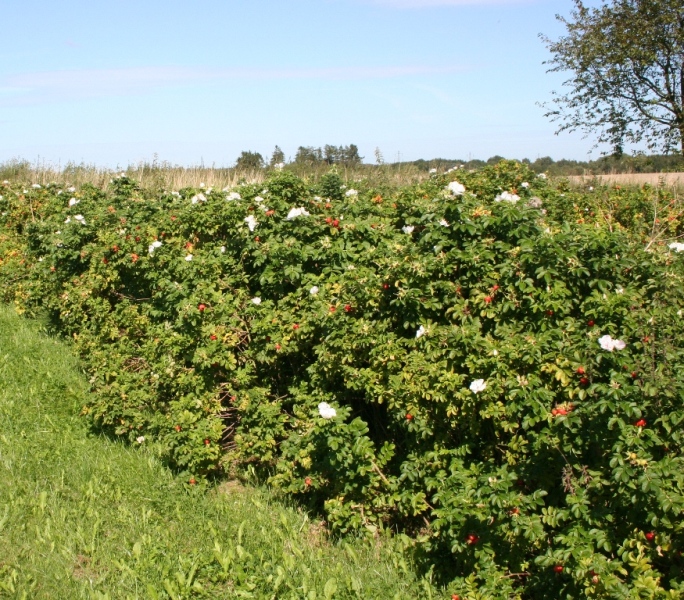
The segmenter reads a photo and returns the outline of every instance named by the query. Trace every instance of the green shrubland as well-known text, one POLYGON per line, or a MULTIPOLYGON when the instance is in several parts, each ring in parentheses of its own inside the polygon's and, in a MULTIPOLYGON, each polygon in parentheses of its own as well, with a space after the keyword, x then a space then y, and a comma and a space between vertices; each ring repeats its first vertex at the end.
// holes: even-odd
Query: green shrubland
POLYGON ((0 471, 4 485, 0 486, 0 598, 50 599, 201 598, 408 598, 438 596, 428 581, 414 575, 398 544, 386 539, 365 543, 357 539, 334 545, 319 521, 275 499, 270 491, 232 481, 211 488, 189 489, 161 463, 156 446, 144 442, 131 446, 90 433, 77 411, 87 400, 89 386, 69 345, 49 339, 35 322, 20 319, 12 309, 3 306, 0 311, 0 471))
POLYGON ((80 410, 92 427, 133 445, 150 444, 192 493, 226 478, 252 473, 324 519, 334 536, 400 534, 417 566, 460 598, 681 597, 684 493, 682 450, 682 309, 681 204, 666 190, 601 188, 584 192, 549 182, 518 162, 504 161, 475 171, 452 170, 411 186, 389 186, 377 181, 344 182, 334 170, 314 183, 286 171, 273 173, 264 182, 222 190, 187 188, 172 192, 145 189, 123 176, 102 187, 26 187, 9 183, 3 190, 2 278, 5 296, 22 310, 46 312, 53 327, 73 339, 90 378, 91 390, 80 410))

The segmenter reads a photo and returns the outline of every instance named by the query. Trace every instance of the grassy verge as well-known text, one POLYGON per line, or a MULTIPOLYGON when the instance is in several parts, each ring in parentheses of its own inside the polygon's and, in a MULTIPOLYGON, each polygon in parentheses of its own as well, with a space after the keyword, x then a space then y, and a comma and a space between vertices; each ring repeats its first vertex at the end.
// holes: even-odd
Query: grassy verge
POLYGON ((187 489, 166 470, 145 442, 134 448, 89 434, 77 416, 88 386, 67 346, 41 334, 37 323, 20 319, 8 307, 0 306, 0 565, 0 598, 60 599, 93 598, 392 598, 439 597, 425 580, 418 580, 391 542, 331 544, 320 524, 311 521, 307 516, 274 500, 267 491, 230 484, 217 489, 187 489))

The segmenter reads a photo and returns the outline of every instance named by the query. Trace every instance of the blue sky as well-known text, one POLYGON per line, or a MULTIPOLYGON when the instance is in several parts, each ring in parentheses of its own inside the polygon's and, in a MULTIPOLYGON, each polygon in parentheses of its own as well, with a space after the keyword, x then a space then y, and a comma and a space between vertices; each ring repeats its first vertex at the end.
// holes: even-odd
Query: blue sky
POLYGON ((298 146, 357 145, 366 162, 374 162, 376 146, 388 161, 435 158, 541 157, 588 159, 593 142, 579 133, 554 135, 556 126, 543 116, 544 110, 537 105, 561 87, 563 75, 547 73, 543 61, 550 57, 538 34, 557 39, 564 31, 555 14, 570 15, 571 0, 194 0, 138 0, 76 1, 12 0, 3 7, 4 24, 0 38, 0 162, 15 158, 59 164, 71 161, 115 167, 157 157, 175 164, 231 166, 242 150, 258 151, 268 160, 276 143, 292 158, 298 146))

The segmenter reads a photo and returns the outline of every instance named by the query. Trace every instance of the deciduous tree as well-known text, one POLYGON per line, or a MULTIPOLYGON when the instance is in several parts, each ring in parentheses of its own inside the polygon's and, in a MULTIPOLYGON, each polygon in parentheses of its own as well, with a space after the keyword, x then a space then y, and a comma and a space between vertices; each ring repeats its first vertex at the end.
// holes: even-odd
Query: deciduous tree
POLYGON ((261 154, 257 152, 243 151, 236 161, 236 168, 239 170, 257 170, 264 167, 264 160, 261 154))
POLYGON ((684 155, 684 6, 681 0, 606 0, 598 7, 588 7, 580 0, 574 0, 575 7, 570 18, 556 17, 567 27, 567 34, 556 41, 542 36, 553 56, 549 72, 570 72, 572 77, 563 83, 568 93, 556 93, 546 115, 561 124, 557 132, 581 130, 597 136, 597 142, 610 144, 615 154, 621 154, 625 144, 645 143, 649 149, 668 152, 678 147, 684 155))

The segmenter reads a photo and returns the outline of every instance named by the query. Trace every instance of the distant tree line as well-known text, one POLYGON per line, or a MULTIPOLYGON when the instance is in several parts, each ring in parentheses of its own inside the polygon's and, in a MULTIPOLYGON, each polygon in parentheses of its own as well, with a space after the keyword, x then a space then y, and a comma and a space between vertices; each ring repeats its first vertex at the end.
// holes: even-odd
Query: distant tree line
MULTIPOLYGON (((563 159, 556 161, 549 156, 538 158, 533 161, 527 158, 522 159, 522 163, 527 164, 535 173, 546 173, 552 176, 591 175, 622 173, 641 173, 680 172, 684 171, 684 160, 681 155, 623 155, 619 157, 611 156, 602 157, 596 160, 582 161, 563 159)), ((421 170, 428 171, 433 168, 441 171, 456 167, 468 169, 476 169, 488 165, 495 164, 505 158, 497 155, 485 160, 476 159, 462 160, 444 159, 440 158, 429 160, 422 159, 408 163, 392 163, 397 167, 407 164, 411 164, 421 170)))
MULTIPOLYGON (((359 153, 358 147, 354 144, 346 146, 325 145, 324 147, 300 146, 291 164, 303 166, 330 165, 338 165, 351 167, 362 164, 363 158, 359 153)), ((272 167, 286 164, 285 154, 279 146, 276 145, 268 164, 260 153, 251 151, 242 151, 235 164, 236 169, 245 171, 262 169, 267 166, 272 167)))
MULTIPOLYGON (((546 173, 552 176, 591 175, 618 173, 637 173, 680 172, 684 171, 684 158, 678 154, 624 155, 618 156, 611 155, 588 161, 582 161, 563 159, 557 161, 548 156, 538 158, 534 160, 523 158, 521 162, 528 165, 535 173, 546 173)), ((288 164, 300 167, 312 167, 328 165, 339 165, 345 167, 361 166, 363 160, 356 144, 345 146, 324 145, 324 147, 300 146, 292 160, 288 161, 280 147, 276 146, 268 163, 259 152, 243 151, 236 161, 236 170, 251 171, 288 164)), ((441 172, 455 167, 469 169, 477 169, 500 162, 505 157, 498 155, 492 156, 486 160, 476 159, 460 160, 439 158, 427 160, 421 159, 415 161, 384 163, 378 156, 379 150, 376 150, 376 163, 384 168, 400 168, 409 164, 423 171, 435 169, 441 172)), ((365 167, 373 168, 372 164, 365 167)))

